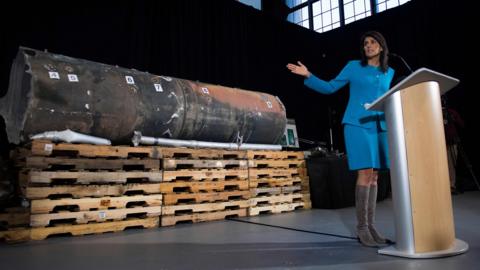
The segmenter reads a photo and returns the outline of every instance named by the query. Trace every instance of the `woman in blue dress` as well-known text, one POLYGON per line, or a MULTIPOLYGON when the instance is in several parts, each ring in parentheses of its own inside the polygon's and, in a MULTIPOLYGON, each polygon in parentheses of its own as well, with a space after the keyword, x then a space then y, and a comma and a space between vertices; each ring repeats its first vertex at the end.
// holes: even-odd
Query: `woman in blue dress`
POLYGON ((371 31, 364 34, 361 38, 361 59, 349 61, 337 77, 329 81, 322 80, 309 72, 306 66, 299 61, 297 65, 288 63, 287 67, 291 72, 305 77, 304 84, 308 87, 323 94, 332 94, 349 83, 350 95, 347 107, 342 122, 344 129, 345 143, 349 167, 349 169, 358 171, 355 194, 356 198, 357 234, 361 243, 366 246, 377 246, 388 242, 375 228, 374 224, 377 193, 378 170, 389 168, 387 137, 385 118, 383 112, 368 111, 363 107, 367 103, 371 103, 386 92, 389 88, 395 71, 388 66, 388 47, 385 39, 379 32, 371 31))

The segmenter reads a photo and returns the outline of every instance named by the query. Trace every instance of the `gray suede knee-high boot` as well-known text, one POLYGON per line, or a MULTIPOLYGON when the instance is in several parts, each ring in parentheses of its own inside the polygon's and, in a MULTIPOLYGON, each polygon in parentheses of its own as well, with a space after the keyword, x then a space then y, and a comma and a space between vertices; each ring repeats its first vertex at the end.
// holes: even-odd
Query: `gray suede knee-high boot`
POLYGON ((367 219, 367 213, 369 193, 370 188, 366 186, 356 185, 356 207, 357 223, 358 221, 357 228, 357 234, 361 243, 366 246, 371 247, 376 247, 377 243, 372 236, 368 227, 367 219))
POLYGON ((368 228, 372 236, 376 243, 381 244, 386 244, 387 242, 385 238, 378 232, 374 226, 375 220, 376 203, 377 197, 377 192, 378 188, 377 185, 371 185, 370 188, 369 192, 368 207, 368 215, 367 213, 368 218, 367 220, 368 224, 368 228))

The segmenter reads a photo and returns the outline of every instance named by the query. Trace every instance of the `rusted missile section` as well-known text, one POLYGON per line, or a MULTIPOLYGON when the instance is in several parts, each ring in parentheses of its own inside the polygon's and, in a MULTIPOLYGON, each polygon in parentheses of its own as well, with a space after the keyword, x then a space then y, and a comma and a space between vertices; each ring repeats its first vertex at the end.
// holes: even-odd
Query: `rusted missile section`
POLYGON ((270 144, 277 143, 283 134, 286 124, 286 114, 284 106, 278 98, 268 94, 231 88, 152 74, 64 56, 21 47, 12 66, 8 92, 0 101, 0 113, 5 119, 9 141, 14 144, 27 140, 30 135, 48 131, 70 129, 77 132, 105 138, 117 143, 129 143, 135 129, 148 136, 222 142, 237 142, 270 144))

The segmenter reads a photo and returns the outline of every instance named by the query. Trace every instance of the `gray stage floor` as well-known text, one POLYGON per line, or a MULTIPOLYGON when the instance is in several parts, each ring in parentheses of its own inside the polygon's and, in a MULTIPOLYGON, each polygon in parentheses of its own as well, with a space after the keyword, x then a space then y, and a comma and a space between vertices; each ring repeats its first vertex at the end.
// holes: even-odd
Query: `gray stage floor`
MULTIPOLYGON (((315 209, 277 215, 264 215, 252 218, 242 218, 239 220, 264 224, 264 225, 231 220, 193 224, 181 224, 177 226, 146 230, 128 230, 124 232, 78 237, 56 237, 41 241, 12 245, 0 244, 0 269, 135 269, 338 269, 480 269, 480 192, 468 192, 453 197, 457 238, 467 241, 471 249, 466 254, 446 258, 417 260, 378 255, 375 248, 364 248, 355 240, 351 239, 355 222, 353 208, 330 210, 315 209)), ((393 221, 391 200, 386 200, 378 204, 378 227, 390 238, 394 237, 393 221)))

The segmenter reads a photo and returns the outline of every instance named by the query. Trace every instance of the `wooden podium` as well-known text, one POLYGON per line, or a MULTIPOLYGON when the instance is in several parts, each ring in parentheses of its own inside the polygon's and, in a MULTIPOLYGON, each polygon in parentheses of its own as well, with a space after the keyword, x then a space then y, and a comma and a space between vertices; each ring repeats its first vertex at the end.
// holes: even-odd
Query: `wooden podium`
POLYGON ((468 244, 461 240, 455 238, 455 233, 449 179, 447 155, 440 96, 458 84, 459 80, 425 68, 420 68, 392 88, 386 93, 371 104, 366 104, 364 108, 371 110, 384 111, 388 128, 388 135, 390 159, 390 167, 396 238, 396 245, 378 250, 380 254, 414 258, 426 258, 450 256, 465 253, 468 249, 468 244))

